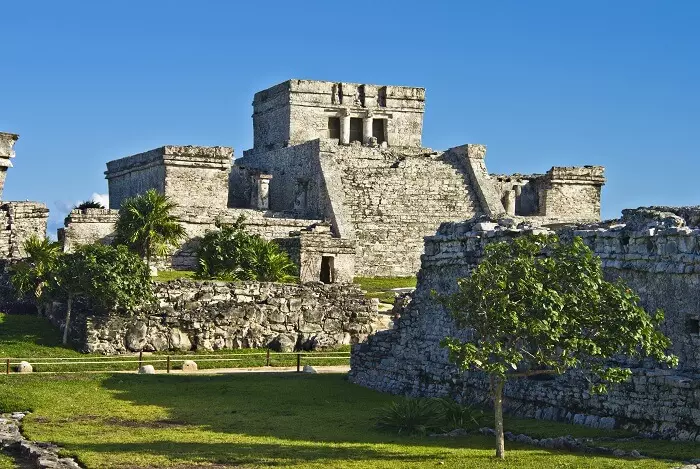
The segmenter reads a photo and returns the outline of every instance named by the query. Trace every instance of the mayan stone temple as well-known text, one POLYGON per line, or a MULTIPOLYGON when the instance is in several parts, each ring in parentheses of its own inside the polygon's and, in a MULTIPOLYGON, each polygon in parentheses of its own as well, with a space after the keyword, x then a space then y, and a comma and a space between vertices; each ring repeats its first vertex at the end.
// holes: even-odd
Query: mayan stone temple
MULTIPOLYGON (((489 243, 532 233, 555 232, 565 239, 580 235, 601 260, 607 279, 623 278, 639 295, 646 310, 664 309, 666 316, 662 331, 669 336, 681 364, 673 370, 649 362, 628 363, 633 369, 632 381, 614 386, 608 395, 592 396, 576 370, 548 380, 525 379, 508 383, 504 391, 509 412, 529 417, 572 422, 600 428, 624 428, 682 440, 700 439, 700 207, 651 207, 624 211, 620 220, 600 221, 601 188, 605 182, 603 166, 554 167, 541 174, 493 175, 486 170, 486 146, 470 143, 438 151, 421 145, 426 90, 420 88, 292 79, 255 94, 253 101, 253 147, 235 159, 233 148, 169 145, 107 162, 105 173, 109 189, 109 209, 73 209, 58 235, 65 252, 89 242, 111 242, 120 206, 126 199, 155 188, 177 204, 176 213, 188 236, 160 267, 188 270, 196 268, 199 239, 218 222, 232 222, 243 215, 246 230, 279 243, 299 267, 301 284, 260 284, 216 286, 232 301, 221 305, 208 283, 161 283, 156 289, 164 308, 150 317, 116 317, 88 326, 86 350, 110 354, 128 351, 195 350, 283 345, 290 350, 353 344, 350 381, 381 391, 414 396, 447 396, 477 402, 488 401, 488 383, 481 374, 457 372, 438 342, 456 331, 453 320, 431 294, 455 291, 457 279, 469 275, 489 243), (377 328, 378 304, 351 283, 356 276, 409 276, 418 275, 417 290, 396 302, 392 321, 377 328), (256 314, 238 318, 244 308, 257 308, 256 314)), ((11 261, 22 257, 22 244, 31 234, 45 235, 47 208, 35 202, 0 202, 0 258, 11 261)), ((10 164, 17 135, 0 132, 0 191, 10 164)))
POLYGON ((110 237, 121 201, 154 187, 179 205, 179 213, 190 238, 170 259, 173 268, 184 269, 194 268, 197 239, 218 220, 230 221, 244 214, 248 229, 269 239, 279 239, 300 264, 302 280, 349 281, 355 276, 414 276, 419 269, 424 236, 433 235, 442 222, 464 220, 480 214, 526 216, 544 225, 599 221, 600 215, 600 191, 604 181, 602 166, 554 167, 544 174, 491 176, 485 168, 486 146, 471 143, 439 152, 421 145, 425 96, 424 88, 302 80, 290 80, 255 94, 253 101, 254 147, 235 160, 231 147, 167 146, 108 162, 106 176, 109 183, 110 210, 72 211, 60 236, 67 251, 77 244, 110 237))

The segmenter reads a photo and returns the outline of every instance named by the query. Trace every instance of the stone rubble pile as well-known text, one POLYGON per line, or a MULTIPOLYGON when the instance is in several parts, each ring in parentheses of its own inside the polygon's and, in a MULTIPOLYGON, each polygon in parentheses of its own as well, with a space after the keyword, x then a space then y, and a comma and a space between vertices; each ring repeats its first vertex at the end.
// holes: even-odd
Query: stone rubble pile
POLYGON ((0 415, 0 448, 16 457, 18 462, 30 464, 34 467, 42 469, 80 469, 81 467, 76 461, 71 458, 63 458, 59 456, 60 448, 54 444, 29 441, 21 434, 20 427, 20 422, 28 412, 17 412, 9 414, 4 414, 0 415))

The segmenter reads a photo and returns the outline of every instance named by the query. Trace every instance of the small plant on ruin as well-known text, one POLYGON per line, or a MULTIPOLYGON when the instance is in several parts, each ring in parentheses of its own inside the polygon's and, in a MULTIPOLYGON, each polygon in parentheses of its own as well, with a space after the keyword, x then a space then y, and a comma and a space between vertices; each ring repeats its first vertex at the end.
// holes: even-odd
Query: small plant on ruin
POLYGON ((91 313, 98 314, 115 310, 124 312, 133 310, 150 302, 153 296, 149 269, 139 256, 131 252, 124 246, 108 246, 97 243, 80 246, 75 252, 63 255, 58 264, 56 279, 58 292, 68 301, 63 339, 63 344, 67 343, 73 306, 76 299, 81 299, 91 313))
POLYGON ((50 300, 51 286, 55 284, 56 269, 62 252, 59 243, 51 241, 47 238, 41 238, 37 236, 32 236, 26 240, 23 246, 26 255, 24 259, 11 267, 11 283, 21 298, 30 297, 37 309, 37 312, 41 314, 43 308, 50 300))
POLYGON ((198 278, 215 278, 228 281, 249 280, 283 282, 293 281, 296 270, 296 266, 276 243, 265 240, 259 236, 245 232, 244 217, 240 216, 232 224, 227 224, 216 221, 217 230, 208 231, 201 240, 198 252, 199 266, 196 274, 198 278))
POLYGON ((458 289, 454 294, 440 298, 454 318, 458 327, 464 329, 470 339, 447 337, 441 343, 449 352, 450 360, 463 370, 482 371, 490 376, 494 405, 498 457, 504 458, 503 419, 503 390, 507 379, 546 374, 556 375, 577 367, 590 377, 592 392, 606 392, 606 384, 626 381, 631 375, 630 369, 617 366, 606 360, 614 356, 648 357, 675 367, 678 359, 666 353, 671 341, 657 329, 663 318, 661 310, 650 316, 639 304, 639 297, 621 281, 613 282, 604 281, 601 262, 579 237, 568 243, 560 242, 556 236, 533 235, 487 246, 484 258, 469 277, 458 280, 458 289))
POLYGON ((74 207, 74 209, 84 210, 87 209, 105 209, 105 206, 101 203, 93 200, 89 200, 81 203, 74 207))
POLYGON ((172 249, 177 247, 182 239, 186 236, 185 230, 173 212, 176 206, 169 198, 153 189, 149 189, 145 193, 128 199, 123 202, 119 212, 119 216, 115 229, 115 244, 122 244, 144 258, 149 267, 153 256, 164 256, 172 249))

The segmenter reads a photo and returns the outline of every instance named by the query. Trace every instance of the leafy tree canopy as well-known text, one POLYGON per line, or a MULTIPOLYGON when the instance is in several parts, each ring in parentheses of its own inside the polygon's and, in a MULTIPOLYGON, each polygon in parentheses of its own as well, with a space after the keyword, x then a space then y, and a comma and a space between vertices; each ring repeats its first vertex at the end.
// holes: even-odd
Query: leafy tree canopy
POLYGON ((147 303, 153 298, 149 270, 143 260, 123 246, 108 246, 96 243, 80 246, 75 252, 64 255, 59 264, 57 276, 60 288, 66 296, 83 298, 95 312, 104 312, 115 309, 132 310, 147 303))
POLYGON ((82 210, 87 209, 105 209, 105 206, 101 203, 93 200, 89 200, 81 203, 74 207, 74 209, 78 209, 82 210))
POLYGON ((611 282, 604 280, 600 259, 577 237, 568 243, 560 242, 556 236, 531 235, 487 246, 484 258, 468 278, 459 279, 457 292, 441 299, 456 321, 458 327, 471 331, 471 341, 449 336, 441 342, 449 352, 450 360, 465 370, 479 370, 490 374, 493 383, 497 437, 500 429, 500 440, 497 454, 502 457, 502 419, 499 415, 503 385, 507 378, 541 374, 559 374, 571 368, 579 368, 591 373, 593 392, 604 392, 607 384, 627 380, 631 374, 628 368, 613 365, 608 359, 620 355, 639 358, 648 357, 672 366, 677 365, 677 358, 666 353, 671 341, 656 328, 665 319, 661 310, 650 315, 639 304, 639 297, 621 281, 611 282))
POLYGON ((128 199, 123 202, 119 211, 119 217, 115 227, 115 244, 122 244, 146 259, 148 265, 153 256, 164 256, 173 248, 177 247, 179 243, 186 235, 185 231, 178 219, 172 212, 178 206, 169 200, 169 198, 153 189, 149 189, 146 193, 128 199))

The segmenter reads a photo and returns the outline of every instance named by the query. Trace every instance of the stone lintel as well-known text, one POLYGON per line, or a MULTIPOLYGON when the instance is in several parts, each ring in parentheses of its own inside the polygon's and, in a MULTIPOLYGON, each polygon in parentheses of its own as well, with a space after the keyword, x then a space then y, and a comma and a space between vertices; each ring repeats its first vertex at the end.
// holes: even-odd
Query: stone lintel
POLYGON ((13 167, 8 158, 15 158, 15 153, 13 149, 15 142, 18 140, 19 136, 18 134, 9 133, 5 132, 0 132, 0 166, 5 167, 13 167))

